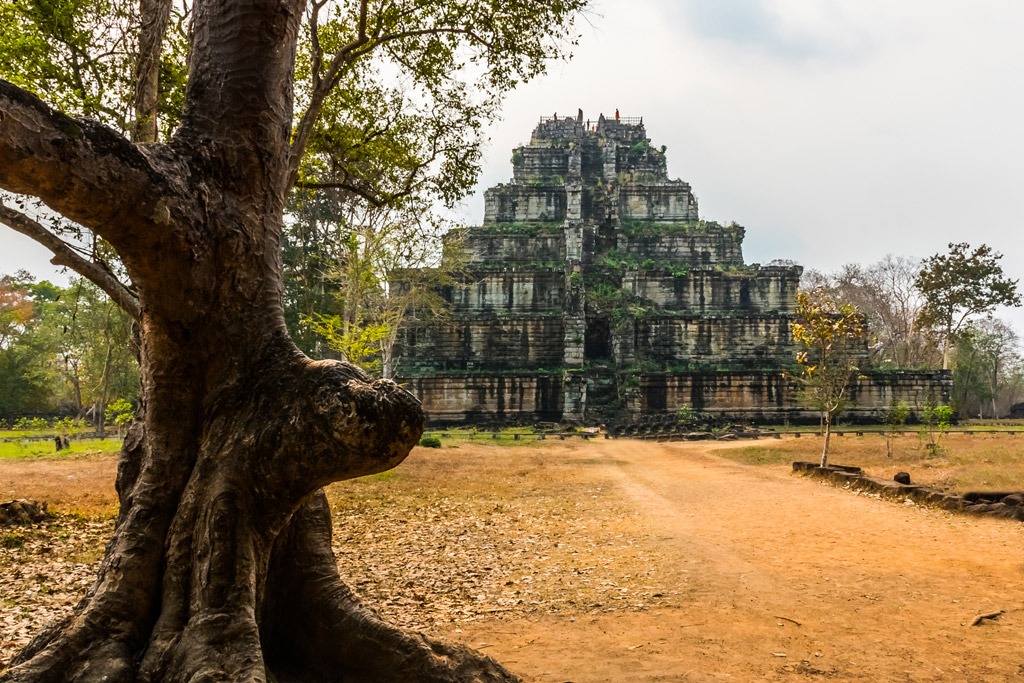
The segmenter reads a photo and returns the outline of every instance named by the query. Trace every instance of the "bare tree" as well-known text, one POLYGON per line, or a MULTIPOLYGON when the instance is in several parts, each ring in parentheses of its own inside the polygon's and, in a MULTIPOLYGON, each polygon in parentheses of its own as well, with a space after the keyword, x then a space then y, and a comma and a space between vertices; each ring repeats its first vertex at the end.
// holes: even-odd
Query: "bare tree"
POLYGON ((902 368, 918 368, 935 366, 941 361, 927 328, 920 325, 919 320, 925 301, 915 282, 921 267, 919 260, 901 256, 888 255, 878 262, 867 265, 853 263, 845 265, 832 275, 809 270, 802 280, 802 288, 808 290, 825 288, 835 299, 852 303, 867 319, 870 333, 878 339, 874 348, 874 360, 878 364, 902 368))

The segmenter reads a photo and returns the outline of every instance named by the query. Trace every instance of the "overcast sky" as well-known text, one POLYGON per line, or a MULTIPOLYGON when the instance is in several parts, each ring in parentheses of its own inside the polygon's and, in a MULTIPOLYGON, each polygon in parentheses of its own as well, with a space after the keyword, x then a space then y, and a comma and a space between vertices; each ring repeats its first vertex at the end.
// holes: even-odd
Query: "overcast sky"
MULTIPOLYGON (((1009 276, 1024 279, 1024 77, 1024 1, 1010 0, 596 0, 572 61, 553 65, 549 74, 509 96, 501 124, 494 126, 477 195, 467 202, 461 218, 474 225, 483 218, 482 189, 509 179, 511 148, 526 141, 540 115, 573 114, 581 107, 588 118, 619 109, 623 116, 642 116, 653 145, 668 147, 669 174, 692 183, 704 218, 746 226, 745 256, 749 263, 791 258, 809 268, 830 271, 848 262, 873 263, 889 253, 920 257, 945 250, 949 241, 985 242, 1005 254, 1003 265, 1009 276)), ((0 231, 0 272, 25 267, 40 274, 48 273, 47 252, 8 230, 0 231)), ((1024 315, 1013 315, 1017 328, 1024 331, 1024 315)))
MULTIPOLYGON (((1024 277, 1024 1, 1005 0, 599 0, 570 63, 554 65, 549 74, 510 95, 502 122, 494 127, 479 190, 509 179, 511 148, 527 141, 540 115, 584 113, 587 119, 619 108, 623 116, 642 116, 653 145, 667 145, 669 174, 692 183, 703 218, 724 222, 733 220, 747 227, 746 262, 792 259, 809 268, 831 271, 848 262, 872 263, 890 253, 921 258, 945 250, 948 242, 986 243, 1004 254, 1003 267, 1012 278, 1024 277)), ((482 193, 469 201, 463 219, 476 224, 483 218, 482 193)), ((1018 329, 1024 332, 1024 315, 1011 315, 1018 329)))

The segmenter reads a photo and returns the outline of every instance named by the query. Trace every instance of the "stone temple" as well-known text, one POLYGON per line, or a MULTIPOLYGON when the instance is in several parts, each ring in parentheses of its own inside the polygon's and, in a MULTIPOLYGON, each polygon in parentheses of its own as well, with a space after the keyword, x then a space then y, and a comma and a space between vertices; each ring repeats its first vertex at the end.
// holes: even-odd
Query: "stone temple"
MULTIPOLYGON (((420 399, 431 422, 624 422, 685 409, 754 422, 816 419, 815 414, 799 404, 795 383, 785 373, 794 370, 797 349, 789 333, 802 267, 789 262, 745 265, 742 253, 745 228, 700 219, 697 200, 689 183, 667 177, 665 148, 652 147, 641 118, 603 117, 585 121, 581 112, 574 118, 541 118, 528 143, 513 150, 513 180, 486 190, 483 225, 458 231, 451 237, 465 263, 458 284, 443 289, 451 314, 443 319, 417 320, 411 315, 398 336, 396 376, 420 399)), ((894 399, 921 406, 929 393, 940 401, 948 394, 948 377, 941 373, 862 371, 851 390, 849 417, 870 418, 894 399)))

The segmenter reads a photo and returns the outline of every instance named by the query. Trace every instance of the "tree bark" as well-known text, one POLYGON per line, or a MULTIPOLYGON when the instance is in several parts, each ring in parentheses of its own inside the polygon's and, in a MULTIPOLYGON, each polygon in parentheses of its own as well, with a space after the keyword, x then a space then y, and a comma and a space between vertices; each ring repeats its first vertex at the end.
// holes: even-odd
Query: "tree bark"
POLYGON ((828 464, 828 459, 830 444, 832 418, 831 413, 827 411, 823 411, 822 415, 822 419, 824 430, 824 435, 823 448, 820 461, 820 467, 825 468, 828 464))
POLYGON ((330 517, 321 488, 327 483, 387 470, 403 460, 422 434, 424 417, 416 400, 392 382, 372 379, 347 363, 308 360, 288 338, 283 319, 280 237, 290 172, 291 77, 302 2, 279 0, 242 2, 197 1, 184 124, 169 144, 137 146, 99 125, 67 118, 16 87, 0 82, 0 188, 31 194, 107 239, 118 251, 137 290, 140 319, 141 407, 123 447, 118 467, 119 517, 94 584, 69 616, 40 634, 13 662, 0 681, 24 683, 98 683, 332 681, 506 682, 519 680, 484 655, 394 628, 358 601, 340 580, 330 546, 330 517))

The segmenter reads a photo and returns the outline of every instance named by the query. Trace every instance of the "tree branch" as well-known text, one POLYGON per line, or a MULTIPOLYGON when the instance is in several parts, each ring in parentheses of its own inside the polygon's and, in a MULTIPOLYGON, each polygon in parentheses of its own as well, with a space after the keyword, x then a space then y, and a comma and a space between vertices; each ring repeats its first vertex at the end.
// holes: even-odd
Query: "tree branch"
POLYGON ((334 56, 325 74, 317 81, 310 98, 310 102, 294 131, 290 151, 289 174, 289 186, 294 184, 297 179, 300 162, 315 126, 318 120, 327 96, 336 85, 345 67, 349 66, 358 55, 357 51, 371 42, 367 30, 368 0, 360 0, 359 20, 356 38, 339 50, 334 56))
POLYGON ((310 16, 310 31, 311 53, 312 60, 311 69, 311 74, 314 91, 320 87, 323 52, 319 37, 319 15, 320 11, 328 0, 314 0, 311 5, 310 16))
POLYGON ((138 320, 140 316, 140 306, 137 296, 115 277, 104 264, 88 260, 80 255, 68 244, 38 222, 6 205, 0 199, 0 222, 46 247, 55 255, 50 263, 70 268, 98 286, 119 306, 134 319, 138 320))
POLYGON ((34 95, 6 81, 0 80, 0 188, 40 198, 58 213, 93 230, 120 251, 123 244, 129 241, 136 249, 150 247, 149 240, 140 245, 140 224, 164 223, 161 211, 167 212, 158 188, 165 186, 163 177, 140 150, 115 131, 95 122, 74 119, 54 110, 34 95))
POLYGON ((375 41, 374 47, 407 38, 415 37, 434 34, 441 35, 462 35, 466 36, 475 42, 489 49, 493 49, 493 44, 485 39, 473 30, 463 27, 433 27, 421 29, 405 31, 387 35, 380 38, 375 41))
POLYGON ((135 119, 132 125, 132 135, 136 142, 151 143, 157 141, 158 129, 159 77, 162 47, 169 21, 172 4, 171 0, 141 0, 139 8, 141 24, 136 70, 136 84, 133 106, 135 119))
POLYGON ((412 194, 417 187, 413 184, 399 191, 392 193, 377 193, 362 185, 346 181, 336 182, 298 182, 294 185, 299 188, 316 190, 323 189, 337 189, 344 190, 364 199, 367 203, 378 208, 389 204, 395 200, 403 198, 412 194))

